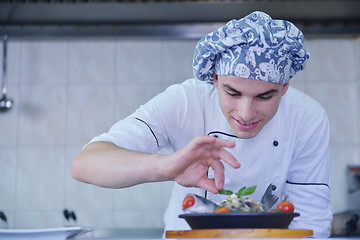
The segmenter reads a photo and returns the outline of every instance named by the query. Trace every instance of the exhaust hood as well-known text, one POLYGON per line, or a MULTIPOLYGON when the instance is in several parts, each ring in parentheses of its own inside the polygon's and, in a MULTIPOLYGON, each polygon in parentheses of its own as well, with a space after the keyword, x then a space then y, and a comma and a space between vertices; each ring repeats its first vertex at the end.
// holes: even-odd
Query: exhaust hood
POLYGON ((11 36, 28 36, 32 37, 51 36, 110 36, 129 37, 146 36, 169 37, 181 37, 198 38, 222 25, 232 19, 238 19, 256 10, 264 11, 274 18, 289 20, 296 24, 307 34, 360 34, 360 1, 354 0, 194 0, 190 1, 184 0, 103 0, 2 0, 0 4, 0 34, 7 34, 11 36))

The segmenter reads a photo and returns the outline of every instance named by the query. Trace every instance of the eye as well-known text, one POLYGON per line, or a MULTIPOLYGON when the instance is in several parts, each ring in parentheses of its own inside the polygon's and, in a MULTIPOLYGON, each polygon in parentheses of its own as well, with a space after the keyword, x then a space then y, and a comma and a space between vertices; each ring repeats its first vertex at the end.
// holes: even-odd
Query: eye
POLYGON ((239 93, 226 91, 226 93, 230 96, 235 97, 236 96, 240 96, 240 94, 239 93))
POLYGON ((261 100, 269 100, 274 96, 272 95, 268 96, 270 95, 267 95, 263 96, 259 96, 257 97, 261 100))

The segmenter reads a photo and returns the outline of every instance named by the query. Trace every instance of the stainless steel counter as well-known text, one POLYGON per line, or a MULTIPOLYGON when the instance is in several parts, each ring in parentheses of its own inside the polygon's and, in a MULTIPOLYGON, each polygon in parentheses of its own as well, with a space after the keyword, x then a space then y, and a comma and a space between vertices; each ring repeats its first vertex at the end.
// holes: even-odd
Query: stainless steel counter
POLYGON ((81 239, 87 239, 91 238, 100 239, 162 239, 164 230, 162 229, 120 229, 116 228, 118 229, 96 229, 81 236, 81 239))

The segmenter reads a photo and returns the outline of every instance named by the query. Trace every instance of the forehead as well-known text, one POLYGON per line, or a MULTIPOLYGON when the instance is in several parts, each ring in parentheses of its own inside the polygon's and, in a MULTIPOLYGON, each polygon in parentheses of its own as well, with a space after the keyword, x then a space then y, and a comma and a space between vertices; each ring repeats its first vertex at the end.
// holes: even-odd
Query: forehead
POLYGON ((280 90, 283 84, 279 84, 265 81, 244 78, 233 76, 218 75, 218 87, 222 87, 231 88, 235 90, 244 94, 250 94, 255 95, 260 94, 266 92, 270 90, 280 90))

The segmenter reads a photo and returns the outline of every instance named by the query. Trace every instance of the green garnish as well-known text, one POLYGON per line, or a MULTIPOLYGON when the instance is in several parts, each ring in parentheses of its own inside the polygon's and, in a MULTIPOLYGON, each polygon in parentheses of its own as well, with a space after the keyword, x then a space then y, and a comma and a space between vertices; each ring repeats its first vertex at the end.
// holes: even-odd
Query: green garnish
POLYGON ((246 195, 249 195, 255 192, 257 186, 253 186, 251 187, 247 187, 249 188, 244 187, 239 190, 237 194, 238 196, 238 197, 246 195))
POLYGON ((233 194, 233 192, 229 190, 221 189, 221 191, 220 189, 218 193, 220 194, 229 195, 233 194))
MULTIPOLYGON (((245 195, 249 195, 255 192, 257 186, 252 186, 250 187, 244 187, 239 190, 236 194, 239 198, 240 197, 245 195)), ((230 190, 229 190, 222 189, 218 191, 219 194, 230 195, 234 193, 230 190)))

